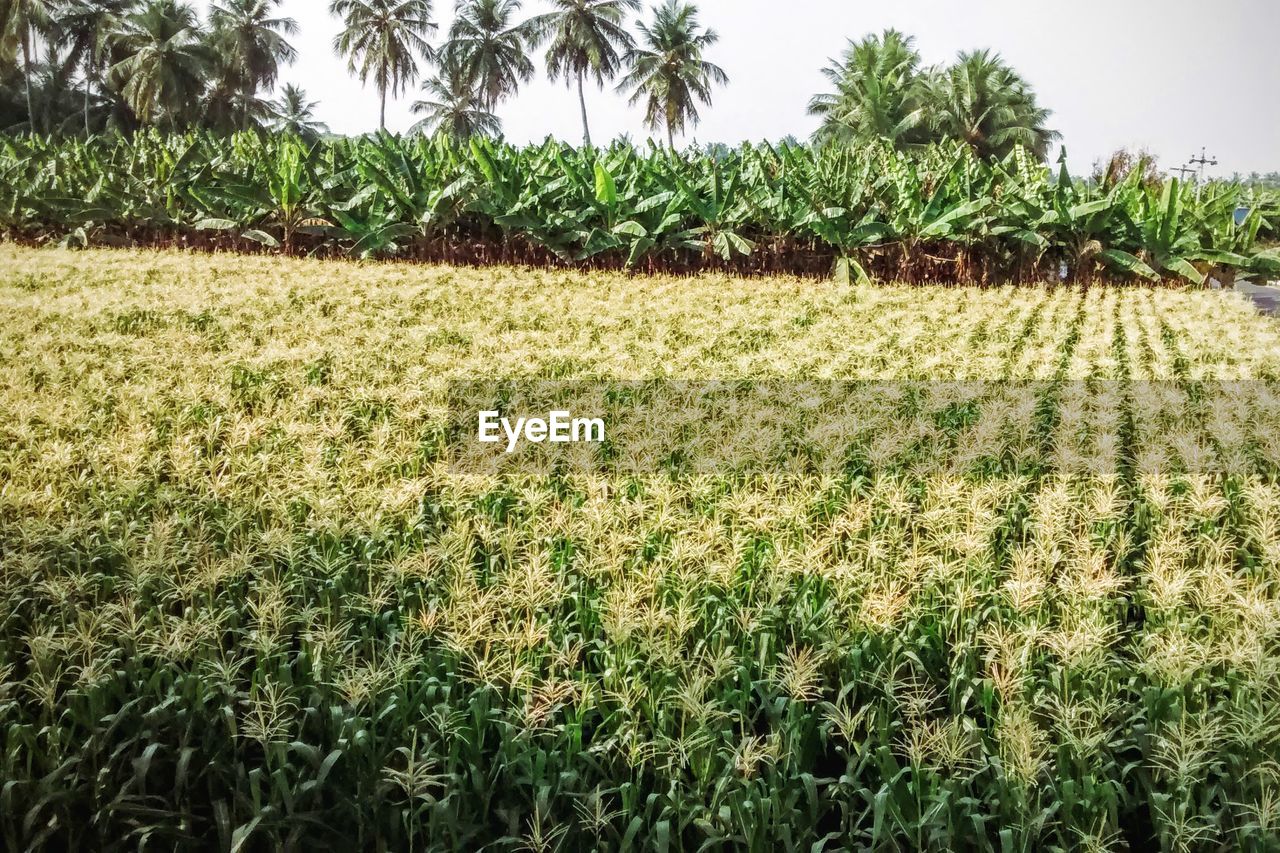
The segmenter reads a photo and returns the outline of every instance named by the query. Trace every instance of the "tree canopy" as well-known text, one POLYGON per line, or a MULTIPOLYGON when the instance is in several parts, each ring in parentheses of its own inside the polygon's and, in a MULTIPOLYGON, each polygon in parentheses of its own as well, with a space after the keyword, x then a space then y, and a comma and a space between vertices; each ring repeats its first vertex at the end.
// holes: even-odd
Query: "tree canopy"
MULTIPOLYGON (((613 83, 631 106, 642 109, 644 127, 671 147, 701 121, 717 90, 729 85, 729 74, 712 56, 721 38, 689 0, 659 0, 646 9, 639 0, 549 0, 550 10, 529 17, 521 0, 455 0, 454 14, 442 37, 432 0, 329 0, 328 9, 341 26, 332 46, 352 74, 378 94, 378 127, 386 128, 388 101, 416 91, 410 110, 418 119, 410 132, 502 136, 501 108, 543 70, 552 81, 564 81, 578 96, 584 145, 592 144, 586 88, 613 83)), ((0 0, 0 130, 60 135, 155 127, 170 130, 204 128, 220 132, 277 129, 314 140, 322 130, 314 115, 320 106, 286 77, 297 56, 298 23, 281 13, 281 0, 212 0, 204 17, 191 0, 0 0)), ((1001 159, 1019 145, 1044 160, 1058 134, 1049 127, 1051 112, 1040 105, 1032 85, 996 53, 985 49, 959 54, 951 65, 925 66, 911 36, 893 29, 854 40, 822 70, 830 87, 809 99, 809 112, 822 120, 813 140, 818 144, 855 146, 886 143, 899 150, 959 139, 985 159, 1001 159)))

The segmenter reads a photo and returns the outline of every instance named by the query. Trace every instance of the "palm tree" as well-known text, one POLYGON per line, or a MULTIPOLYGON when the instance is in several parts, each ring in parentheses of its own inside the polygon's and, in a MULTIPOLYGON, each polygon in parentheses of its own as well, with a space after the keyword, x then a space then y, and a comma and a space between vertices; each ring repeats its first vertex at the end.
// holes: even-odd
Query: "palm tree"
POLYGON ((380 127, 385 129, 387 94, 397 95, 418 77, 418 59, 431 59, 432 51, 427 39, 438 27, 430 20, 431 8, 430 0, 331 0, 330 12, 343 18, 344 28, 334 41, 335 50, 348 57, 350 71, 359 75, 362 82, 373 79, 381 100, 380 127))
POLYGON ((145 123, 165 123, 171 128, 177 127, 183 116, 188 115, 204 91, 206 75, 215 58, 201 36, 198 17, 192 6, 179 0, 150 0, 142 10, 125 18, 116 42, 124 57, 111 68, 110 75, 124 98, 139 120, 145 123))
MULTIPOLYGON (((33 100, 37 106, 44 131, 63 136, 73 131, 83 121, 84 95, 77 92, 72 84, 72 76, 79 62, 67 55, 58 42, 59 35, 56 30, 51 30, 46 46, 45 59, 36 63, 32 80, 33 100)), ((95 101, 91 96, 89 102, 90 109, 103 107, 102 99, 95 101)))
POLYGON ((488 108, 485 95, 472 83, 465 67, 447 57, 436 76, 427 80, 422 88, 430 99, 416 101, 412 107, 412 113, 427 116, 413 126, 412 132, 430 133, 445 133, 455 140, 464 141, 474 136, 498 136, 501 131, 501 122, 488 108))
POLYGON ((207 42, 212 58, 210 67, 206 75, 207 85, 202 106, 201 122, 203 126, 227 133, 259 127, 274 114, 271 102, 256 93, 240 65, 234 61, 234 53, 227 49, 220 33, 216 30, 207 42))
POLYGON ((513 18, 522 6, 520 0, 460 0, 456 15, 443 50, 484 98, 486 108, 491 111, 503 99, 516 93, 521 83, 527 82, 534 76, 535 66, 526 51, 534 42, 534 33, 528 23, 514 23, 513 18))
POLYGON ((632 69, 618 88, 634 90, 629 102, 633 106, 642 100, 646 101, 645 122, 655 132, 665 127, 669 148, 674 148, 674 135, 691 123, 696 125, 698 121, 697 102, 710 105, 712 85, 727 85, 728 77, 721 68, 703 59, 703 50, 719 41, 715 30, 698 28, 698 11, 694 5, 673 0, 656 8, 653 26, 638 22, 644 47, 632 48, 625 57, 632 69))
POLYGON ((134 10, 137 4, 136 0, 69 0, 58 10, 55 25, 58 44, 68 50, 67 62, 71 64, 81 63, 84 77, 84 129, 87 137, 91 132, 90 123, 91 88, 94 83, 100 81, 110 36, 119 29, 125 16, 134 10))
POLYGON ((314 111, 318 104, 308 100, 304 89, 289 83, 284 88, 280 98, 271 106, 275 116, 274 125, 277 131, 295 135, 307 142, 312 142, 323 134, 328 133, 328 126, 314 120, 314 111))
POLYGON ((931 122, 935 131, 942 135, 962 140, 981 156, 993 159, 1003 158, 1019 144, 1042 159, 1047 159, 1050 145, 1061 135, 1045 126, 1052 112, 1039 107, 1032 87, 996 54, 983 50, 960 54, 956 63, 935 75, 930 84, 929 106, 931 122))
POLYGON ((846 142, 885 139, 897 147, 914 142, 923 142, 922 130, 925 117, 923 99, 926 88, 920 76, 920 57, 914 46, 914 39, 890 28, 880 36, 870 35, 858 42, 851 41, 840 60, 832 60, 823 73, 833 84, 836 92, 817 95, 810 102, 809 113, 823 117, 823 124, 815 134, 815 141, 837 141, 846 142))
POLYGON ((622 67, 623 55, 634 46, 634 41, 622 24, 628 11, 639 11, 639 0, 552 0, 555 11, 531 19, 529 25, 538 43, 550 40, 546 58, 548 74, 553 82, 563 76, 569 85, 576 79, 582 116, 585 145, 589 147, 591 143, 584 91, 585 79, 590 74, 600 87, 615 77, 622 67))
POLYGON ((252 104, 259 89, 273 87, 278 77, 280 63, 291 64, 296 57, 296 52, 285 36, 297 34, 298 26, 292 18, 272 17, 279 0, 221 0, 212 6, 211 18, 225 82, 240 102, 239 127, 248 127, 252 104))
POLYGON ((29 129, 33 134, 37 128, 32 91, 32 79, 35 72, 34 64, 35 38, 37 34, 48 30, 55 11, 55 0, 0 0, 0 37, 14 41, 22 56, 29 129))

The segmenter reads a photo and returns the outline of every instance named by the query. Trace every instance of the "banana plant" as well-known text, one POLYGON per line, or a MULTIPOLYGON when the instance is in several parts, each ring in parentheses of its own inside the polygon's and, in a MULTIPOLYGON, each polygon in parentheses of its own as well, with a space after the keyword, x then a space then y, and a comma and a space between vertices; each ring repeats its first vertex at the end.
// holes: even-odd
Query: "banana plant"
POLYGON ((453 227, 464 213, 473 185, 474 175, 464 168, 454 149, 446 144, 443 138, 419 139, 414 146, 383 131, 371 141, 355 150, 354 172, 382 203, 382 212, 407 224, 416 224, 421 236, 428 240, 438 237, 453 227))
POLYGON ((555 206, 555 199, 569 180, 568 167, 561 158, 562 173, 553 179, 546 165, 546 157, 559 157, 558 148, 550 142, 540 150, 529 151, 524 158, 510 156, 510 152, 491 140, 474 138, 469 144, 471 156, 468 166, 474 177, 475 195, 469 207, 471 211, 500 230, 504 241, 511 242, 521 237, 550 251, 565 262, 573 259, 573 247, 565 226, 569 216, 564 206, 555 206), (541 180, 531 180, 535 171, 541 180))
MULTIPOLYGON (((626 192, 627 218, 611 227, 610 234, 621 243, 627 269, 635 269, 646 260, 681 251, 701 251, 704 246, 702 230, 688 225, 688 205, 670 171, 656 169, 655 158, 668 156, 666 152, 652 152, 642 168, 634 162, 626 192)), ((596 191, 603 192, 605 199, 611 197, 612 176, 601 171, 596 191)), ((620 218, 621 214, 614 214, 613 219, 620 218)))
POLYGON ((888 150, 880 150, 879 155, 883 177, 880 182, 881 204, 887 210, 885 219, 891 240, 900 247, 904 269, 923 255, 925 244, 937 243, 966 244, 987 226, 992 199, 988 197, 971 198, 955 191, 967 154, 958 146, 947 153, 940 169, 921 168, 925 163, 898 157, 888 150))
POLYGON ((196 222, 195 229, 199 231, 210 230, 239 233, 240 237, 270 248, 282 247, 286 255, 294 252, 296 236, 303 227, 328 226, 328 221, 310 215, 308 202, 319 182, 310 162, 312 150, 296 138, 286 138, 275 152, 275 157, 266 164, 266 172, 249 180, 235 179, 214 186, 209 192, 192 191, 206 208, 213 207, 219 198, 238 211, 237 219, 209 217, 196 222), (240 224, 246 221, 254 222, 254 227, 241 231, 240 224), (279 240, 268 229, 276 229, 282 234, 279 240))
POLYGON ((677 187, 683 204, 696 224, 686 231, 690 237, 700 236, 704 258, 716 256, 725 261, 731 261, 735 255, 750 256, 756 245, 742 233, 744 223, 743 210, 738 198, 740 173, 734 169, 726 178, 724 165, 714 157, 701 157, 697 164, 707 171, 696 184, 686 178, 678 167, 668 162, 667 170, 677 187))
POLYGON ((813 175, 812 184, 799 187, 807 201, 808 212, 798 224, 835 251, 832 273, 835 280, 841 283, 866 283, 870 278, 859 259, 859 253, 883 241, 893 233, 892 227, 880 219, 873 190, 874 184, 870 174, 869 162, 840 157, 836 162, 829 162, 813 175), (827 190, 824 200, 818 199, 823 187, 827 190), (831 206, 824 206, 823 200, 834 202, 831 206))
POLYGON ((565 176, 564 187, 573 191, 566 207, 569 213, 568 234, 573 246, 572 259, 577 262, 588 261, 611 252, 620 252, 631 243, 630 258, 638 254, 634 247, 639 240, 648 236, 648 230, 636 220, 624 217, 635 210, 634 187, 625 185, 620 191, 617 175, 627 174, 634 154, 630 148, 615 148, 601 156, 582 163, 567 160, 559 151, 557 160, 565 176))
POLYGON ((1247 197, 1236 184, 1213 184, 1202 192, 1196 212, 1201 238, 1199 258, 1220 279, 1227 281, 1242 271, 1248 274, 1270 275, 1280 271, 1273 257, 1257 250, 1265 223, 1264 214, 1252 197, 1247 197), (1245 211, 1242 217, 1237 215, 1239 210, 1245 211))
POLYGON ((1127 262, 1123 265, 1128 271, 1150 279, 1158 279, 1161 273, 1170 274, 1196 284, 1204 284, 1206 277, 1193 263, 1204 256, 1197 236, 1184 215, 1187 207, 1185 186, 1177 179, 1170 179, 1163 187, 1158 197, 1148 193, 1143 193, 1139 226, 1140 248, 1135 257, 1137 263, 1127 262))
POLYGON ((578 150, 553 141, 523 148, 488 140, 377 136, 322 141, 311 147, 288 137, 191 133, 167 136, 150 129, 130 137, 101 136, 80 140, 28 137, 0 139, 0 231, 11 237, 49 241, 169 244, 215 230, 281 252, 295 252, 304 240, 316 252, 450 259, 456 251, 464 260, 686 269, 705 267, 808 272, 830 257, 834 275, 851 280, 886 274, 917 281, 936 276, 958 281, 1002 277, 1030 281, 1065 264, 1072 278, 1086 281, 1105 268, 1111 278, 1200 281, 1209 270, 1275 271, 1280 194, 1219 183, 1193 191, 1176 181, 1145 185, 1138 174, 1105 189, 1070 178, 1063 158, 1056 178, 1034 158, 1017 149, 998 164, 983 161, 959 144, 903 151, 882 147, 763 145, 684 154, 617 143, 603 150, 578 150), (1238 223, 1234 216, 1241 205, 1251 212, 1238 223))
POLYGON ((1032 223, 1033 233, 1041 237, 1063 257, 1069 280, 1076 282, 1091 280, 1099 262, 1112 268, 1126 270, 1131 273, 1143 265, 1140 259, 1114 246, 1127 227, 1125 197, 1135 191, 1137 174, 1108 190, 1073 180, 1067 170, 1065 150, 1060 158, 1059 176, 1045 208, 1032 223))

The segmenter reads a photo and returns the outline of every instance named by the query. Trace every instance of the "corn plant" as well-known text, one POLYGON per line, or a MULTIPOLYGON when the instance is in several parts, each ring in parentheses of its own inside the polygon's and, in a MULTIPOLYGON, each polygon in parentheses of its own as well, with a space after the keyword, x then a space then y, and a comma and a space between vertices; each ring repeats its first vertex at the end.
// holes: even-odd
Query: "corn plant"
MULTIPOLYGON (((627 278, 618 273, 341 263, 311 259, 94 249, 77 252, 0 245, 0 600, 0 837, 5 849, 215 849, 1274 850, 1280 809, 1280 582, 1280 337, 1242 297, 1186 288, 916 288, 716 276, 627 278), (469 458, 457 424, 506 399, 549 405, 565 395, 610 415, 610 446, 588 456, 469 458)), ((634 167, 617 151, 563 186, 592 228, 621 223, 634 167)), ((775 225, 812 203, 790 179, 813 154, 802 150, 762 193, 738 187, 732 209, 766 209, 775 225)), ((449 240, 451 204, 386 173, 401 194, 440 223, 431 240, 449 240)), ((317 176, 358 169, 358 142, 309 154, 317 176)), ((846 193, 829 221, 861 222, 877 202, 846 193)), ((171 213, 198 222, 210 197, 180 190, 171 213)), ((243 224, 284 233, 264 198, 243 224)), ((654 176, 641 225, 671 204, 654 176)), ((472 159, 462 154, 441 172, 470 187, 472 159)), ((379 203, 367 197, 343 211, 367 219, 379 203)), ((536 166, 545 177, 560 168, 550 147, 536 166)), ((1007 224, 1003 202, 974 215, 1007 224)), ((513 175, 495 159, 495 184, 513 175)))

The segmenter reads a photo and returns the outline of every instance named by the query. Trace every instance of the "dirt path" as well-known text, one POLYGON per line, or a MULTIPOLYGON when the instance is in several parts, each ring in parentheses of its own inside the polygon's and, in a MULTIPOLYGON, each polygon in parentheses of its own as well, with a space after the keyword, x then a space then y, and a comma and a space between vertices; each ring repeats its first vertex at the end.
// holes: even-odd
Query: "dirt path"
POLYGON ((1250 298, 1261 312, 1268 315, 1275 315, 1280 312, 1280 286, 1273 285, 1259 285, 1244 281, 1238 281, 1233 289, 1237 292, 1244 294, 1250 298))

